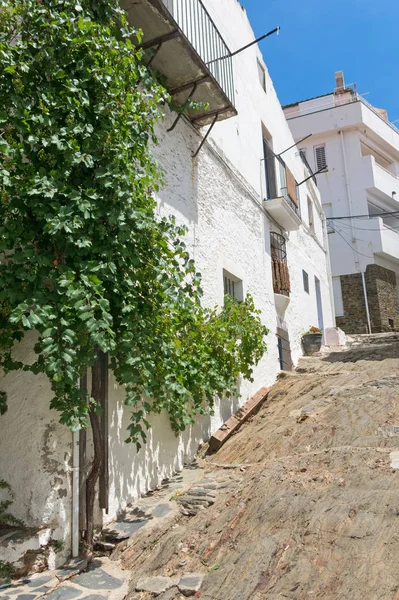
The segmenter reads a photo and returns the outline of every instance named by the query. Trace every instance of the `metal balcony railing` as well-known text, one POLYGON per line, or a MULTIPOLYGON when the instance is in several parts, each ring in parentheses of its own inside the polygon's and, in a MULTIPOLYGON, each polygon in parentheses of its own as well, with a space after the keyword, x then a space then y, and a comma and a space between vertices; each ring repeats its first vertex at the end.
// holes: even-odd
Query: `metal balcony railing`
POLYGON ((201 0, 164 0, 165 5, 181 29, 216 80, 230 101, 234 106, 234 89, 233 68, 231 52, 226 44, 201 0))
POLYGON ((271 231, 270 237, 273 281, 274 291, 277 294, 281 294, 286 296, 290 296, 290 281, 289 272, 287 264, 286 243, 285 238, 281 235, 271 231))

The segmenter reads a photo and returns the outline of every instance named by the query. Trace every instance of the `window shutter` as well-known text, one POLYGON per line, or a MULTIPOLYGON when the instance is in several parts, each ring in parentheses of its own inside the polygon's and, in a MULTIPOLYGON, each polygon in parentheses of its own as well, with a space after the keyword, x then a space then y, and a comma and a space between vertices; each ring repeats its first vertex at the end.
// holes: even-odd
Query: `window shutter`
POLYGON ((288 167, 286 165, 286 172, 287 192, 289 197, 296 207, 298 207, 297 194, 297 190, 296 181, 294 176, 288 167))
POLYGON ((326 158, 325 146, 324 145, 315 148, 316 166, 316 170, 318 171, 322 169, 327 167, 326 158))

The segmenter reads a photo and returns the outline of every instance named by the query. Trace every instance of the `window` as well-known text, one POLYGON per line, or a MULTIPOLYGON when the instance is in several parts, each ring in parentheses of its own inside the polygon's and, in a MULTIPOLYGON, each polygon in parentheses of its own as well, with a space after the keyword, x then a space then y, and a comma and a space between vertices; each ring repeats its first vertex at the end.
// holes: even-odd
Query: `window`
POLYGON ((323 145, 315 147, 315 155, 316 171, 318 171, 322 169, 327 167, 325 145, 323 145))
POLYGON ((303 274, 303 284, 305 292, 307 292, 309 295, 309 277, 307 272, 303 270, 302 272, 303 274))
POLYGON ((334 303, 335 309, 335 313, 336 317, 344 316, 343 300, 342 293, 341 283, 341 279, 338 275, 338 277, 332 277, 333 291, 334 303))
POLYGON ((224 288, 224 294, 229 295, 239 301, 243 301, 243 281, 225 270, 223 270, 224 288))
POLYGON ((263 140, 263 145, 264 157, 263 159, 265 168, 266 188, 267 199, 273 199, 277 197, 276 171, 275 166, 275 155, 272 148, 272 139, 264 137, 263 140))
POLYGON ((311 199, 308 197, 307 197, 308 217, 309 228, 313 234, 315 232, 313 214, 313 208, 311 199))
POLYGON ((266 92, 266 70, 259 59, 257 59, 257 64, 259 80, 264 91, 266 92))

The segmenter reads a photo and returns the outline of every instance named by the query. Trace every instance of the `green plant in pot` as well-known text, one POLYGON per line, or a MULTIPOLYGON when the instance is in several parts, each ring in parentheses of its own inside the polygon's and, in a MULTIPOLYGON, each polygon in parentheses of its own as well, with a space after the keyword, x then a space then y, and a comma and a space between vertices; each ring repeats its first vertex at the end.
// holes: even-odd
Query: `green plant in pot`
POLYGON ((305 355, 309 356, 317 353, 320 351, 322 340, 322 330, 317 327, 311 326, 308 331, 303 334, 302 339, 302 344, 305 355))

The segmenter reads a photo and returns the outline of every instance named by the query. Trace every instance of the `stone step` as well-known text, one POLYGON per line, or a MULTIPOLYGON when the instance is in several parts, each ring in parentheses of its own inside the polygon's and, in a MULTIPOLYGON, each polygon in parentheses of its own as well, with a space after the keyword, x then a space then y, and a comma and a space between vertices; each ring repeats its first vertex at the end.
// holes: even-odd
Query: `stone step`
POLYGON ((347 336, 347 342, 348 346, 352 347, 357 347, 373 345, 384 345, 388 344, 399 343, 399 332, 388 332, 386 333, 364 334, 352 334, 347 336))
POLYGON ((22 577, 38 570, 45 568, 54 569, 58 566, 56 553, 51 544, 52 538, 52 530, 48 528, 38 530, 19 528, 0 529, 0 562, 9 563, 13 566, 16 576, 22 577))

